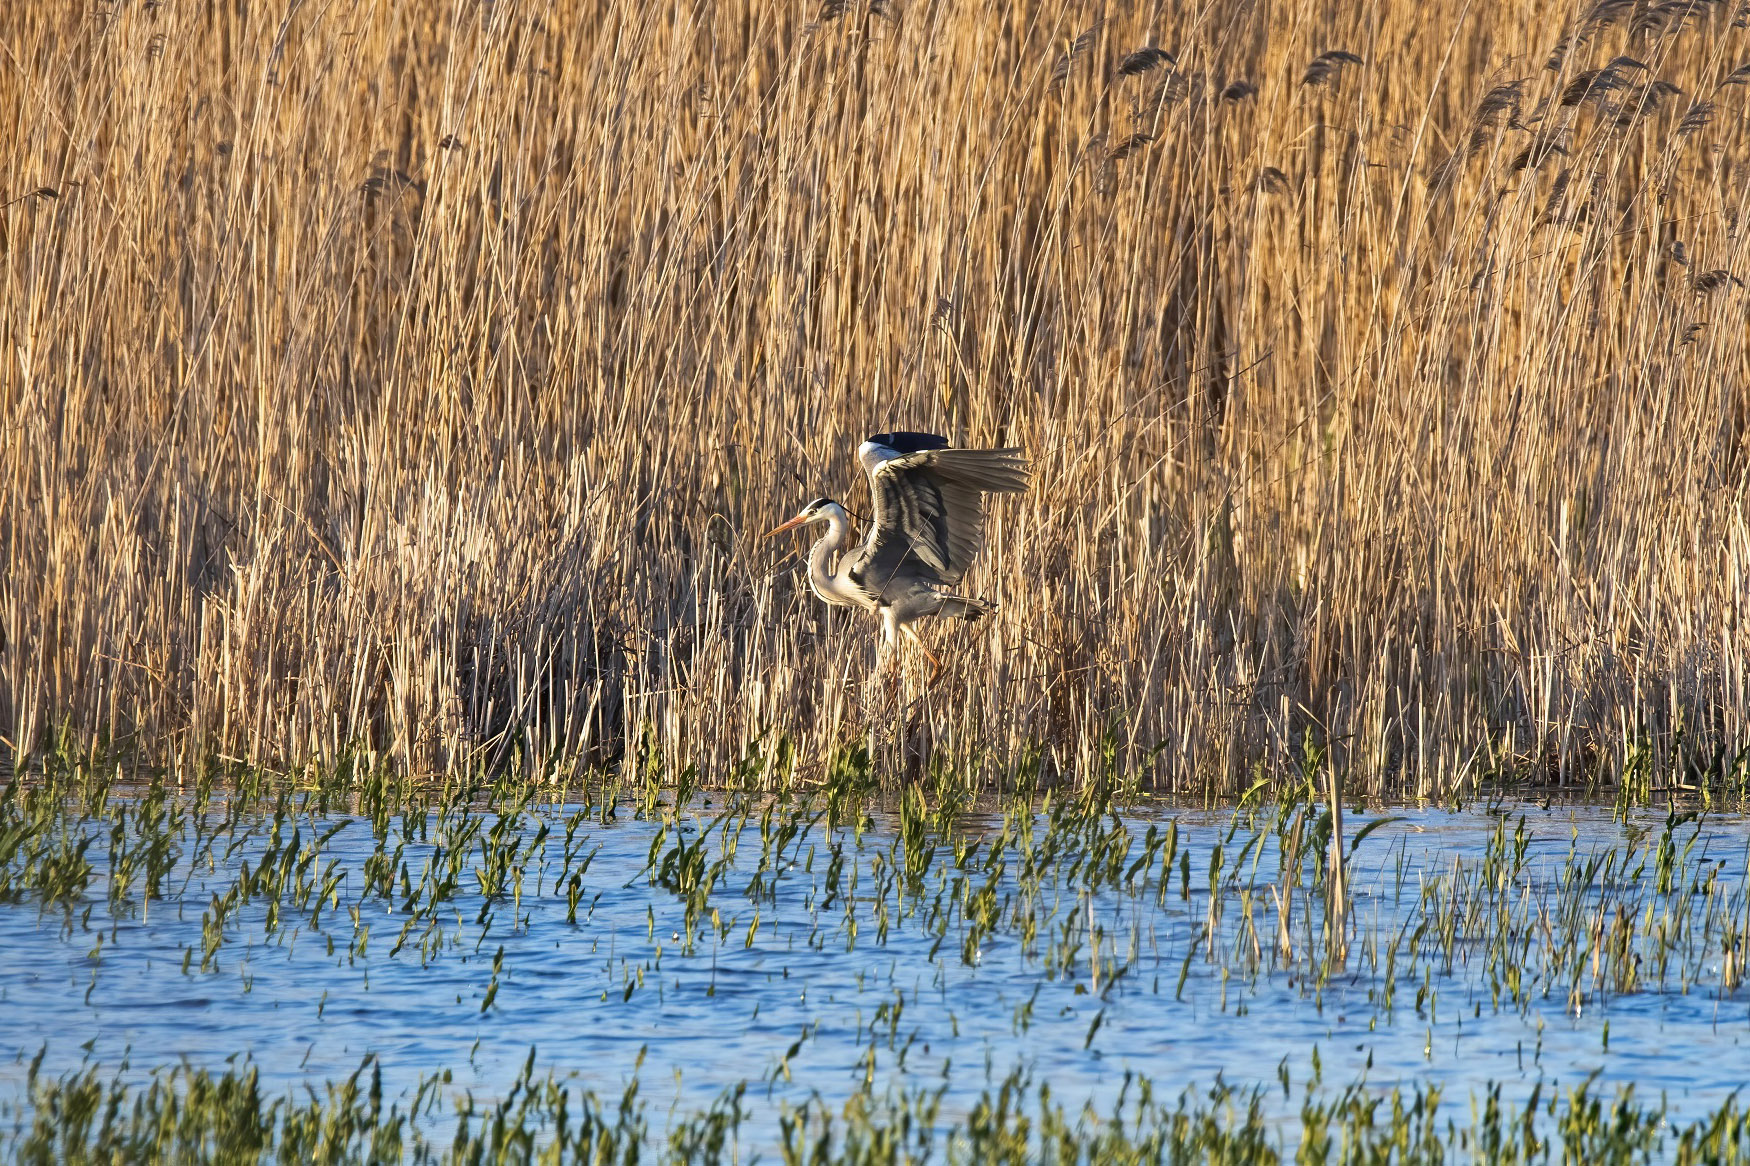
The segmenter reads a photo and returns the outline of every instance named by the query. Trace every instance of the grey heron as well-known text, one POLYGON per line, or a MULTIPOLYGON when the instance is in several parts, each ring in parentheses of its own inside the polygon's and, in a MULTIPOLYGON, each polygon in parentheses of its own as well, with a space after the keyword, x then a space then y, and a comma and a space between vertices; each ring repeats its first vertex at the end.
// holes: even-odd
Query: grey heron
POLYGON ((984 493, 1022 493, 1028 486, 1028 466, 1022 450, 950 448, 946 438, 928 433, 895 432, 872 435, 858 447, 858 458, 868 478, 873 502, 873 524, 860 546, 847 550, 851 532, 848 514, 838 502, 822 497, 807 504, 798 514, 766 534, 768 538, 800 526, 825 522, 827 529, 810 551, 807 574, 813 591, 828 604, 862 608, 880 617, 887 643, 895 646, 902 631, 920 646, 939 675, 942 665, 910 626, 921 617, 938 615, 974 621, 996 610, 994 604, 950 592, 966 573, 984 538, 984 493))

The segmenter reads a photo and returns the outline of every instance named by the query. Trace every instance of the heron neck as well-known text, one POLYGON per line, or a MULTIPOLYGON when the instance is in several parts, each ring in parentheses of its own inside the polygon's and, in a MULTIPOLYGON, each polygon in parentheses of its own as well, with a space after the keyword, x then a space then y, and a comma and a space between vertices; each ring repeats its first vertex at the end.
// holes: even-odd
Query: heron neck
POLYGON ((809 576, 812 587, 820 597, 830 603, 842 604, 852 602, 842 591, 841 584, 834 573, 832 560, 841 553, 850 533, 848 523, 840 515, 828 514, 828 530, 812 547, 809 558, 809 576))

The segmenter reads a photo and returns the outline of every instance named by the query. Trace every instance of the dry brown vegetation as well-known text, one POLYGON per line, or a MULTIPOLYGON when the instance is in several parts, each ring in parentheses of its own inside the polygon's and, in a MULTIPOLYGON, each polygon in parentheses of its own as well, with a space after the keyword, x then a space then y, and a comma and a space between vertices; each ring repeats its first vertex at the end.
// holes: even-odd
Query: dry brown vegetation
POLYGON ((787 736, 806 771, 877 723, 991 777, 1036 747, 1066 773, 1111 755, 1157 785, 1231 789, 1295 760, 1310 730, 1361 787, 1429 793, 1486 773, 1546 779, 1724 773, 1747 747, 1747 303, 1749 6, 1725 3, 1225 2, 1196 6, 893 0, 649 5, 628 0, 103 0, 3 6, 0 29, 0 737, 19 763, 51 737, 182 764, 213 756, 287 765, 363 751, 420 770, 474 760, 567 766, 654 755, 712 773, 787 736), (824 609, 802 585, 799 544, 755 537, 819 492, 865 506, 850 451, 865 432, 933 428, 968 444, 1021 444, 1035 457, 1035 491, 996 503, 990 549, 968 584, 1004 607, 978 629, 925 629, 954 664, 933 692, 866 687, 874 622, 824 609))

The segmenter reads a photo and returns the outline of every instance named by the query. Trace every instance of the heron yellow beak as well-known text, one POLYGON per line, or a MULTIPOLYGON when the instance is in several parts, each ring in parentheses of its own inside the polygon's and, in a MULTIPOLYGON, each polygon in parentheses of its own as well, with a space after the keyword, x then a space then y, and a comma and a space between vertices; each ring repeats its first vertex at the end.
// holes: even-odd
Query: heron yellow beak
POLYGON ((799 514, 766 533, 762 538, 769 538, 788 530, 792 529, 804 524, 809 516, 805 514, 799 514))

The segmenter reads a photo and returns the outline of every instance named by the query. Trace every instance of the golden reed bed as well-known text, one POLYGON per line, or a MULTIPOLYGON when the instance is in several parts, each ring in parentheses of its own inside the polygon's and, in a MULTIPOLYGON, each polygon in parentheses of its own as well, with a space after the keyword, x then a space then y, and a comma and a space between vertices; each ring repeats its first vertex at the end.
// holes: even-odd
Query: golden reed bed
POLYGON ((182 766, 216 756, 284 766, 360 752, 419 771, 471 761, 565 768, 640 757, 717 774, 751 752, 768 778, 786 736, 805 775, 871 727, 988 781, 1031 758, 1074 776, 1110 761, 1156 786, 1229 791, 1296 765, 1310 733, 1361 790, 1429 795, 1481 776, 1686 782, 1744 774, 1750 569, 1747 327, 1750 5, 1220 2, 1202 7, 904 0, 796 4, 428 0, 103 0, 0 10, 0 738, 17 765, 50 741, 182 766), (1003 608, 975 630, 930 629, 951 670, 936 689, 867 682, 875 635, 806 595, 797 548, 753 537, 822 491, 863 504, 852 448, 867 431, 930 428, 971 444, 1027 447, 1036 488, 994 508, 990 548, 968 585, 1003 608))

